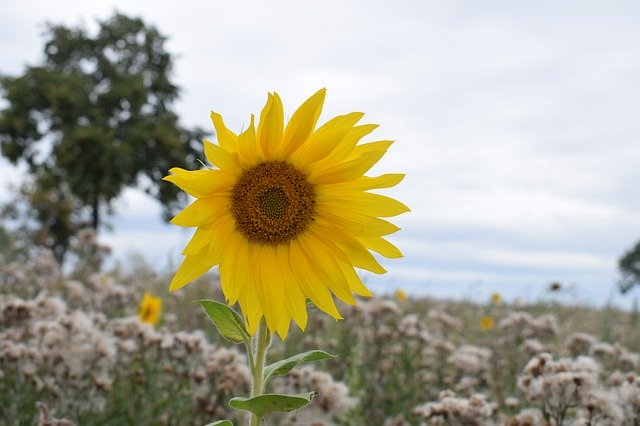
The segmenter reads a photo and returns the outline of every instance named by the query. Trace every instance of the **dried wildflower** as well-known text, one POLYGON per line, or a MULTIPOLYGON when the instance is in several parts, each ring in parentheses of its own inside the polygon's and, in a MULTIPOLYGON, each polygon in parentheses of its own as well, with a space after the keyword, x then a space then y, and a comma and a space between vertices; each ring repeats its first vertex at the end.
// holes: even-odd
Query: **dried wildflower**
POLYGON ((428 313, 428 319, 432 322, 440 329, 442 334, 447 334, 451 332, 460 328, 462 324, 460 320, 450 315, 445 312, 437 310, 433 310, 428 313))
POLYGON ((493 305, 498 305, 502 303, 502 296, 501 294, 496 292, 491 295, 490 300, 493 305))
POLYGON ((520 406, 520 400, 517 398, 512 396, 508 396, 510 397, 505 398, 504 402, 505 406, 511 409, 514 409, 520 406))
POLYGON ((545 352, 549 352, 549 348, 545 345, 536 339, 526 339, 522 345, 522 350, 531 356, 545 352))
POLYGON ((621 404, 627 419, 636 421, 634 424, 640 424, 640 377, 636 377, 633 373, 630 373, 625 381, 619 387, 618 392, 621 404))
POLYGON ((614 347, 608 343, 602 342, 596 342, 591 345, 589 349, 589 355, 600 358, 614 357, 616 355, 616 351, 614 347))
POLYGON ((316 396, 310 404, 302 410, 282 416, 278 424, 287 425, 300 425, 315 424, 312 422, 329 422, 317 424, 334 424, 335 420, 343 418, 349 410, 355 407, 357 400, 349 396, 349 390, 344 383, 335 381, 328 373, 317 371, 311 365, 291 372, 287 377, 273 381, 274 390, 279 393, 296 393, 306 389, 313 390, 316 396))
POLYGON ((461 372, 472 375, 477 375, 482 372, 490 370, 490 361, 492 354, 491 350, 471 345, 463 345, 454 351, 449 357, 447 361, 461 372))
POLYGON ((447 424, 484 425, 493 413, 493 408, 491 404, 486 401, 486 397, 482 394, 476 394, 468 398, 457 398, 453 392, 449 391, 444 391, 440 393, 439 402, 429 402, 417 407, 413 411, 413 415, 423 420, 430 420, 431 424, 447 424))
POLYGON ((572 356, 577 356, 583 354, 588 354, 591 346, 597 342, 597 339, 593 336, 589 334, 580 332, 576 332, 571 334, 566 340, 565 345, 566 348, 572 356))
POLYGON ((585 394, 580 401, 581 408, 578 415, 578 421, 584 419, 588 424, 611 425, 619 425, 625 418, 623 410, 619 405, 616 396, 609 392, 602 390, 594 390, 585 394))
POLYGON ((516 415, 509 418, 504 422, 504 426, 545 426, 549 424, 545 420, 544 415, 542 411, 536 408, 526 408, 521 411, 516 415))
POLYGON ((36 407, 39 413, 38 420, 38 426, 74 426, 74 423, 67 419, 57 419, 50 415, 49 411, 49 407, 45 403, 41 402, 37 402, 36 407))
MULTIPOLYGON (((599 378, 602 368, 594 359, 584 356, 576 358, 563 358, 556 360, 547 352, 533 357, 525 367, 522 374, 518 379, 518 385, 524 392, 527 399, 534 402, 550 416, 560 423, 565 419, 570 408, 579 407, 595 414, 592 401, 599 399, 604 404, 599 378)), ((610 409, 605 416, 614 415, 615 409, 610 409)))

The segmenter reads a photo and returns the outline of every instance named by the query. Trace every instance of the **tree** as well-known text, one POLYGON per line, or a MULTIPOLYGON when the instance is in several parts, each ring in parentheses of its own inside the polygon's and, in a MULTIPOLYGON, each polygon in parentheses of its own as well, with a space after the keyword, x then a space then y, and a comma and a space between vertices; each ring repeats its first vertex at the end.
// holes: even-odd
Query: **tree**
POLYGON ((202 131, 182 129, 171 106, 178 96, 178 89, 169 79, 172 68, 172 56, 164 50, 165 37, 139 19, 117 13, 111 18, 98 24, 98 32, 94 37, 83 27, 70 28, 49 24, 45 33, 44 59, 41 65, 27 67, 23 75, 16 77, 0 77, 0 87, 8 104, 0 113, 0 150, 13 163, 24 162, 30 174, 39 176, 34 181, 49 182, 48 192, 63 184, 88 215, 91 226, 97 230, 102 223, 101 214, 109 212, 115 198, 128 186, 140 187, 163 203, 165 218, 170 217, 184 201, 175 186, 162 183, 161 179, 172 166, 194 168, 202 131))
POLYGON ((16 237, 16 241, 28 241, 31 245, 45 247, 51 250, 57 261, 62 264, 72 238, 82 229, 90 226, 81 216, 77 200, 70 192, 68 186, 63 182, 53 185, 49 182, 46 174, 24 183, 17 189, 13 198, 0 209, 0 218, 7 226, 6 230, 16 237))
POLYGON ((623 278, 619 281, 619 286, 622 293, 626 293, 627 292, 636 285, 640 285, 640 241, 635 245, 635 247, 629 250, 619 259, 618 268, 623 278))

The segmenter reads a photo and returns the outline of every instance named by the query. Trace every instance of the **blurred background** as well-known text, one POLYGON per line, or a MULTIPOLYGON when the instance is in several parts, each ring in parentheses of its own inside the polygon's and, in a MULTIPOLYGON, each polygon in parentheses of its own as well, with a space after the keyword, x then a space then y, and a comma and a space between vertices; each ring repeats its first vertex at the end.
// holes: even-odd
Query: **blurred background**
POLYGON ((180 2, 64 1, 14 3, 0 14, 2 97, 0 101, 0 202, 4 205, 2 229, 19 230, 63 259, 70 235, 84 226, 97 227, 100 239, 113 248, 112 262, 125 262, 136 252, 161 271, 171 271, 180 261, 180 252, 192 231, 169 225, 164 220, 187 202, 160 179, 171 166, 198 167, 202 137, 214 137, 209 111, 221 112, 230 128, 239 131, 264 105, 268 91, 278 91, 284 102, 286 116, 321 86, 329 89, 321 121, 344 112, 365 111, 364 121, 382 124, 371 137, 397 141, 373 172, 406 172, 404 183, 385 193, 405 202, 413 211, 394 220, 403 230, 390 238, 406 254, 404 259, 386 263, 388 275, 364 277, 376 293, 391 293, 400 287, 411 294, 484 300, 496 291, 508 300, 536 300, 550 295, 572 303, 630 305, 639 291, 631 288, 640 277, 640 199, 637 186, 640 181, 640 27, 638 21, 640 6, 635 2, 479 2, 465 1, 435 2, 330 1, 318 2, 203 2, 184 0, 180 2))

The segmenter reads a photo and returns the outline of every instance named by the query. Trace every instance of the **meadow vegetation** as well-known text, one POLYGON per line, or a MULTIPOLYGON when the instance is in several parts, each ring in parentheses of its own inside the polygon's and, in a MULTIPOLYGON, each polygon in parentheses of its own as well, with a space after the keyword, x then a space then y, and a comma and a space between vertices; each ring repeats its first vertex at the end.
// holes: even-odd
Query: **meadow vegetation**
MULTIPOLYGON (((285 377, 274 379, 270 391, 285 393, 315 391, 315 400, 302 410, 268 419, 267 424, 296 425, 540 425, 640 425, 640 319, 637 312, 560 305, 550 300, 532 305, 506 303, 495 297, 485 303, 382 296, 339 308, 345 320, 338 322, 310 306, 310 323, 304 334, 294 329, 284 343, 276 339, 271 355, 276 360, 306 350, 322 348, 340 357, 297 369, 285 377)), ((129 265, 106 269, 101 265, 109 252, 90 231, 83 231, 73 239, 69 267, 63 271, 50 251, 3 241, 0 262, 0 423, 10 425, 46 424, 137 425, 157 424, 198 425, 225 418, 241 421, 238 413, 226 406, 230 396, 248 395, 250 376, 241 348, 221 339, 205 314, 193 301, 202 298, 222 299, 216 277, 212 273, 173 295, 167 292, 170 270, 165 274, 134 258, 129 265), (164 299, 160 322, 155 326, 139 320, 138 305, 147 291, 164 299)))

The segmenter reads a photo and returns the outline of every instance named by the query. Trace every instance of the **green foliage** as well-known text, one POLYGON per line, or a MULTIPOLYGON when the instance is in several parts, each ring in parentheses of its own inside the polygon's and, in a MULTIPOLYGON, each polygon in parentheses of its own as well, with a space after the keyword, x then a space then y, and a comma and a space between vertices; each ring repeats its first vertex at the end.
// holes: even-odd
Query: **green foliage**
POLYGON ((47 176, 41 174, 40 178, 28 181, 21 186, 10 201, 0 209, 0 218, 13 225, 11 230, 13 234, 24 242, 30 241, 36 246, 45 247, 51 250, 59 263, 62 263, 69 247, 73 236, 81 229, 90 225, 80 215, 79 203, 75 196, 71 193, 68 186, 63 182, 57 185, 53 184, 47 176))
POLYGON ((619 286, 622 293, 626 293, 627 292, 636 285, 640 285, 640 241, 639 240, 635 247, 629 250, 619 259, 618 266, 619 270, 622 275, 622 278, 619 283, 619 286))
POLYGON ((229 404, 232 408, 249 411, 260 417, 275 412, 290 412, 305 406, 314 398, 314 392, 307 393, 296 395, 272 394, 264 394, 253 398, 235 397, 230 400, 229 404))
POLYGON ((282 376, 287 374, 294 368, 304 363, 333 358, 337 357, 336 355, 332 355, 322 350, 312 350, 292 356, 284 360, 278 361, 264 368, 264 382, 266 383, 271 377, 282 376))
POLYGON ((0 114, 0 150, 13 164, 23 160, 31 174, 45 175, 49 181, 65 182, 70 192, 80 204, 91 212, 91 224, 96 230, 101 223, 100 215, 127 186, 139 186, 164 204, 166 217, 175 213, 181 203, 176 186, 161 184, 161 178, 171 166, 195 167, 197 141, 202 135, 200 130, 189 131, 181 127, 171 106, 178 96, 178 89, 170 80, 173 63, 171 55, 164 49, 165 38, 155 27, 146 25, 141 19, 115 14, 112 18, 100 23, 98 33, 91 36, 84 27, 70 28, 60 25, 49 25, 45 34, 44 58, 42 64, 27 67, 20 77, 1 77, 0 85, 8 105, 0 114))
POLYGON ((212 321, 213 321, 221 335, 227 340, 234 343, 245 343, 249 342, 251 338, 246 330, 242 317, 235 311, 225 304, 211 300, 198 300, 197 302, 201 304, 212 321))

